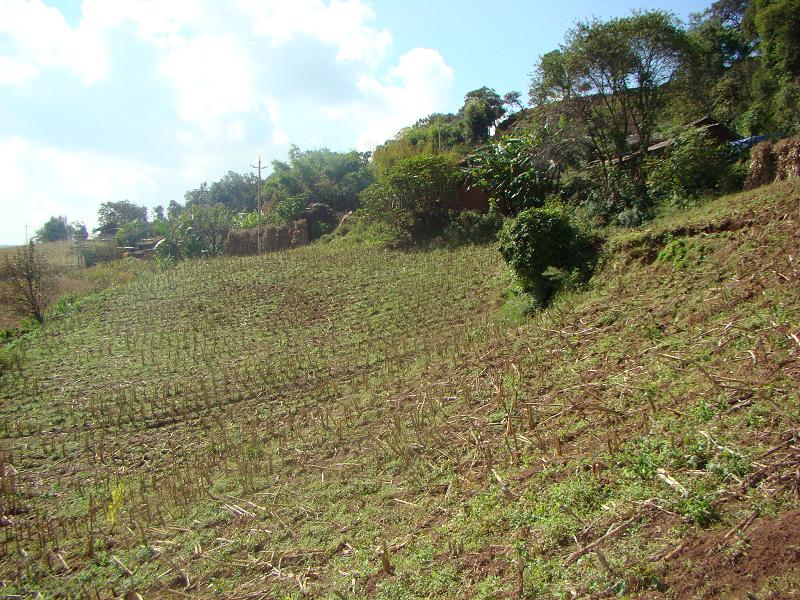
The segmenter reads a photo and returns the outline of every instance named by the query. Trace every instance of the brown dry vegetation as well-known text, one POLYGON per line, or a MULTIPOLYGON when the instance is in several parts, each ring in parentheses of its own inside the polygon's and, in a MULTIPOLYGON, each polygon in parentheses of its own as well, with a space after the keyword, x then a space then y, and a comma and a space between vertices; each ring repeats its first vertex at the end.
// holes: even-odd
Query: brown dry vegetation
MULTIPOLYGON (((136 272, 144 272, 152 270, 152 265, 127 263, 123 265, 118 264, 112 265, 103 264, 87 269, 79 258, 75 241, 36 243, 36 252, 41 253, 57 274, 58 285, 55 300, 70 295, 84 295, 114 285, 125 283, 131 280, 136 272)), ((6 299, 10 289, 6 282, 0 280, 0 330, 19 328, 25 317, 11 310, 10 304, 6 299)), ((17 251, 17 247, 0 248, 0 267, 4 264, 5 256, 17 251)), ((103 242, 90 242, 85 243, 87 248, 91 248, 96 244, 107 244, 103 242)))
POLYGON ((135 589, 145 597, 243 598, 330 597, 545 597, 574 598, 795 597, 800 589, 797 555, 798 466, 800 459, 800 298, 799 181, 789 181, 717 201, 610 238, 590 290, 561 298, 548 310, 526 321, 499 301, 510 277, 492 248, 411 254, 310 247, 263 257, 196 262, 94 296, 77 312, 12 347, 18 369, 2 378, 2 576, 5 591, 110 598, 135 589))

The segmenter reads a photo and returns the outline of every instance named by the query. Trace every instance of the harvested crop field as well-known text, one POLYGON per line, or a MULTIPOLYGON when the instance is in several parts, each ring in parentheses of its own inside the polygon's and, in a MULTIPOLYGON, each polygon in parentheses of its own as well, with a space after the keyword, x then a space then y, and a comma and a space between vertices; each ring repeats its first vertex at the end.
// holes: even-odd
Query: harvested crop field
POLYGON ((110 598, 134 591, 146 597, 238 598, 365 597, 389 598, 540 597, 574 598, 795 597, 800 589, 797 561, 800 355, 800 184, 788 181, 717 201, 635 230, 610 234, 591 288, 564 296, 546 311, 524 319, 507 292, 511 277, 493 247, 402 253, 316 245, 262 257, 191 262, 91 296, 75 312, 10 346, 14 364, 2 378, 2 578, 5 592, 110 598))

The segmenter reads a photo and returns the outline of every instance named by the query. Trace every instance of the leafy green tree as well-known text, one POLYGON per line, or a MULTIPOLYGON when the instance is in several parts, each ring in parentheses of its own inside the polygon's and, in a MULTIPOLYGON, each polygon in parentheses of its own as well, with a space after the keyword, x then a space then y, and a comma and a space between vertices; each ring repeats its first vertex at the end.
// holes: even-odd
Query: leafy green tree
POLYGON ((364 190, 361 197, 364 212, 370 220, 389 223, 393 227, 411 238, 421 226, 428 227, 436 217, 442 216, 444 212, 443 203, 456 195, 462 176, 456 164, 442 155, 419 155, 400 161, 389 170, 384 178, 364 190))
POLYGON ((719 0, 701 13, 692 15, 687 35, 687 60, 670 87, 669 111, 676 124, 681 125, 703 114, 713 114, 717 118, 738 128, 743 128, 739 119, 752 102, 751 81, 759 62, 754 55, 756 47, 755 39, 746 30, 745 24, 748 12, 749 0, 719 0))
POLYGON ((193 205, 186 208, 177 219, 169 221, 169 229, 164 233, 165 238, 158 250, 158 255, 163 258, 167 257, 176 260, 221 255, 224 250, 224 245, 233 223, 233 214, 224 204, 219 203, 214 205, 193 205))
MULTIPOLYGON (((627 165, 639 181, 645 177, 642 168, 645 154, 664 110, 670 84, 685 64, 687 57, 687 37, 673 15, 659 11, 635 12, 632 16, 604 21, 593 20, 579 23, 568 33, 564 44, 557 50, 542 56, 536 68, 530 91, 531 102, 536 107, 552 110, 576 121, 582 128, 591 144, 594 156, 603 165, 610 165, 613 159, 628 157, 627 165)), ((613 183, 609 169, 602 169, 606 187, 609 191, 613 183)))
POLYGON ((168 220, 174 220, 178 218, 182 212, 184 208, 181 204, 174 200, 171 200, 168 205, 167 210, 167 216, 168 220))
POLYGON ((154 216, 155 220, 165 220, 165 213, 163 205, 159 205, 154 208, 154 216))
POLYGON ((50 242, 68 240, 70 237, 70 227, 66 216, 53 216, 40 228, 36 231, 36 238, 41 242, 50 242))
POLYGON ((221 204, 234 212, 244 212, 256 210, 258 181, 257 177, 252 174, 240 174, 230 170, 226 175, 211 185, 208 191, 208 204, 221 204))
POLYGON ((543 206, 547 196, 558 191, 563 170, 579 161, 583 150, 581 142, 571 128, 561 123, 554 124, 544 121, 518 134, 502 137, 480 148, 469 157, 467 164, 471 181, 487 190, 498 211, 507 216, 513 216, 527 208, 543 206))
POLYGON ((191 206, 202 205, 206 205, 210 203, 210 194, 209 187, 207 182, 202 182, 199 187, 192 190, 188 190, 184 195, 184 206, 187 208, 191 206))
POLYGON ((103 233, 115 233, 124 224, 135 221, 143 223, 147 223, 147 218, 148 208, 136 205, 127 200, 102 203, 98 211, 98 217, 99 227, 94 231, 99 231, 103 233))
POLYGON ((468 140, 472 143, 479 143, 488 140, 490 129, 505 115, 504 101, 492 88, 484 87, 466 93, 464 104, 459 113, 464 125, 468 140))
POLYGON ((369 166, 369 153, 362 153, 354 151, 339 153, 324 148, 315 150, 303 151, 293 145, 289 152, 288 162, 272 161, 273 171, 264 182, 263 197, 279 212, 289 215, 296 214, 294 210, 282 211, 279 206, 295 206, 298 200, 302 199, 306 204, 318 202, 330 206, 333 210, 340 211, 352 210, 358 207, 358 195, 374 179, 369 166))
POLYGON ((774 71, 777 77, 790 79, 800 76, 800 0, 754 0, 753 5, 752 25, 759 40, 759 51, 767 66, 774 71))
POLYGON ((800 131, 800 0, 754 0, 750 9, 751 19, 748 24, 750 32, 756 36, 763 70, 753 81, 754 109, 770 113, 770 118, 765 120, 764 127, 787 131, 800 131))
POLYGON ((138 220, 134 220, 123 224, 118 228, 115 234, 115 241, 118 246, 131 247, 141 240, 147 238, 151 233, 150 224, 138 220))
POLYGON ((524 107, 522 103, 521 98, 522 94, 518 91, 512 91, 507 93, 503 97, 503 105, 508 107, 512 109, 522 110, 524 107))
POLYGON ((728 145, 719 143, 701 131, 690 129, 673 136, 673 142, 667 150, 665 156, 649 159, 651 164, 648 170, 648 186, 653 197, 677 203, 683 203, 693 198, 708 194, 719 194, 733 191, 743 183, 736 178, 733 168, 734 156, 728 145))

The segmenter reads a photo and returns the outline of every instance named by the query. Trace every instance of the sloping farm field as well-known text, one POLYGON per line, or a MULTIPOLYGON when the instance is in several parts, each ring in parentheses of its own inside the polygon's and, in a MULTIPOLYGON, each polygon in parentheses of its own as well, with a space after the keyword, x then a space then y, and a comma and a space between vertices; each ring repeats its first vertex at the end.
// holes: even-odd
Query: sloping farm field
POLYGON ((563 297, 544 312, 522 320, 505 297, 511 277, 491 246, 406 254, 319 246, 257 258, 193 262, 90 297, 76 313, 15 345, 16 364, 3 378, 2 576, 7 594, 27 592, 108 598, 136 591, 144 597, 242 598, 349 597, 645 597, 795 597, 800 587, 798 505, 800 346, 800 185, 793 181, 730 197, 609 237, 590 289, 563 297))

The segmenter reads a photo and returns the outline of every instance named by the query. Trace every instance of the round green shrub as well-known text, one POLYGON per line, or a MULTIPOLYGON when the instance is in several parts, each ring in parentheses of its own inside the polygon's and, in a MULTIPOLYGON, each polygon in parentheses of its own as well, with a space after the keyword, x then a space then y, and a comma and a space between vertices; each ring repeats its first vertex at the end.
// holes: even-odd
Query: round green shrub
POLYGON ((591 273, 594 260, 594 252, 590 237, 573 224, 568 215, 561 210, 553 208, 531 208, 520 213, 515 219, 507 221, 499 235, 499 250, 506 261, 514 270, 525 288, 541 305, 546 305, 558 291, 568 285, 573 285, 586 280, 591 273))

